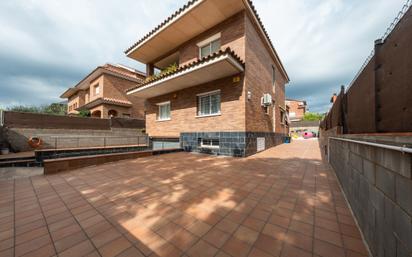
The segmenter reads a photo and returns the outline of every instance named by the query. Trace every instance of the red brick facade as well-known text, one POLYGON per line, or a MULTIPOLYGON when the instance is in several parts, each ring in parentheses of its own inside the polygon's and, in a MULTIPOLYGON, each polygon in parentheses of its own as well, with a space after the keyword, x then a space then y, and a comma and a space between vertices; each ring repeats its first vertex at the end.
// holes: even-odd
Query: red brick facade
POLYGON ((306 101, 298 100, 287 99, 286 102, 289 108, 289 115, 291 120, 294 121, 298 121, 302 120, 306 112, 307 108, 306 101))
POLYGON ((139 119, 145 119, 145 100, 134 96, 126 94, 126 90, 141 82, 137 79, 144 79, 144 76, 135 72, 130 71, 124 68, 106 64, 105 66, 99 67, 86 77, 93 76, 93 73, 100 74, 92 80, 80 82, 78 86, 74 88, 75 92, 68 97, 68 114, 78 114, 79 110, 83 108, 89 110, 92 116, 92 117, 105 118, 109 118, 111 115, 119 117, 127 117, 139 119), (84 83, 87 85, 80 88, 80 83, 84 83), (93 104, 91 103, 100 101, 99 103, 93 104))
POLYGON ((235 84, 233 79, 238 75, 196 86, 177 92, 153 98, 147 100, 146 128, 149 136, 160 137, 178 137, 183 132, 214 132, 219 131, 230 132, 237 131, 287 133, 287 129, 280 118, 280 112, 285 110, 285 84, 288 80, 282 72, 280 64, 273 58, 268 47, 264 42, 263 36, 257 32, 257 26, 250 19, 246 12, 242 11, 198 36, 188 41, 172 52, 179 51, 180 66, 193 62, 199 58, 199 48, 197 43, 217 33, 221 33, 221 50, 230 47, 246 64, 244 73, 240 74, 241 80, 235 84), (221 89, 221 115, 217 116, 197 118, 197 94, 211 91, 221 89), (156 121, 159 110, 157 103, 171 101, 171 119, 166 121, 156 121), (268 114, 261 104, 261 99, 264 94, 272 94, 273 103, 269 108, 268 114), (274 67, 276 82, 272 83, 272 67, 274 67))

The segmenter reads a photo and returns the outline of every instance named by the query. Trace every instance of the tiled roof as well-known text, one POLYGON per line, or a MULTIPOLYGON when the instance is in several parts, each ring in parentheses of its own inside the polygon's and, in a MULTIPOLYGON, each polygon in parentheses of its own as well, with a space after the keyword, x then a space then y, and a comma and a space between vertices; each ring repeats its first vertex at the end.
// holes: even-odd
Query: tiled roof
POLYGON ((111 98, 103 98, 103 100, 105 103, 109 103, 120 104, 132 105, 132 103, 131 102, 127 100, 123 100, 111 98))
POLYGON ((190 0, 190 1, 166 19, 160 24, 142 38, 139 40, 125 51, 126 54, 135 47, 141 43, 149 37, 159 30, 168 23, 181 13, 187 9, 195 3, 199 1, 200 0, 190 0))
POLYGON ((131 69, 127 69, 119 66, 117 66, 110 64, 106 64, 102 66, 100 66, 100 67, 105 70, 117 73, 121 75, 136 79, 138 79, 142 80, 142 77, 146 76, 142 73, 137 71, 132 71, 131 69))
MULTIPOLYGON (((190 1, 166 19, 159 25, 156 27, 142 38, 135 43, 123 53, 128 54, 131 50, 144 41, 163 27, 165 26, 172 20, 181 13, 200 0, 190 0, 190 1)), ((270 45, 270 46, 278 59, 282 68, 285 72, 286 76, 287 76, 287 74, 284 68, 282 63, 281 63, 273 44, 266 29, 265 28, 257 11, 252 1, 253 0, 246 0, 250 6, 262 30, 270 45)))
POLYGON ((123 100, 111 98, 104 98, 100 97, 92 101, 85 104, 86 105, 81 106, 78 108, 76 109, 85 109, 92 108, 98 105, 103 104, 108 104, 126 106, 131 106, 132 104, 131 102, 127 100, 123 100))
POLYGON ((244 66, 244 61, 232 50, 229 47, 224 50, 221 50, 217 52, 210 55, 187 64, 176 69, 175 71, 162 74, 146 81, 143 83, 129 89, 125 92, 129 92, 136 89, 159 80, 170 76, 188 69, 192 67, 206 62, 227 54, 234 58, 237 61, 243 66, 244 66))

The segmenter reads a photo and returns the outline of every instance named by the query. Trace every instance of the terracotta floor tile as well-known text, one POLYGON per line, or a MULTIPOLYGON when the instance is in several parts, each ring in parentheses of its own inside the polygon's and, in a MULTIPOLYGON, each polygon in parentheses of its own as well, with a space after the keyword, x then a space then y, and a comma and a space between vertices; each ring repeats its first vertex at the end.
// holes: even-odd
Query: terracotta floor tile
POLYGON ((259 234, 259 233, 251 229, 241 225, 235 232, 233 235, 236 238, 247 243, 252 245, 256 240, 259 234))
POLYGON ((226 219, 221 220, 215 227, 227 233, 231 234, 236 230, 239 225, 239 224, 234 222, 230 220, 225 218, 226 219))
POLYGON ((281 257, 312 257, 312 253, 310 252, 305 251, 296 247, 289 245, 286 244, 282 250, 281 257))
POLYGON ((82 231, 78 231, 80 232, 74 233, 57 241, 54 241, 54 245, 58 253, 62 252, 71 247, 87 239, 86 235, 82 231))
POLYGON ((272 257, 277 255, 271 255, 261 250, 258 250, 260 249, 254 247, 249 254, 248 257, 272 257))
POLYGON ((119 254, 125 250, 132 246, 130 242, 123 237, 118 237, 118 238, 110 242, 99 248, 99 251, 102 256, 103 257, 113 257, 119 254))
POLYGON ((0 252, 0 257, 14 257, 14 252, 12 248, 9 248, 9 249, 1 251, 0 252))
POLYGON ((22 256, 24 257, 46 257, 55 256, 56 253, 53 244, 50 243, 50 244, 45 245, 35 250, 30 252, 25 255, 22 256))
POLYGON ((346 253, 346 257, 365 257, 370 256, 372 255, 364 254, 363 254, 349 250, 347 250, 346 253))
POLYGON ((180 257, 182 254, 182 252, 176 247, 171 244, 167 243, 165 243, 158 249, 153 252, 150 256, 151 257, 180 257))
POLYGON ((5 240, 0 241, 0 251, 2 251, 13 247, 15 242, 14 243, 14 238, 10 238, 5 240))
POLYGON ((314 253, 322 257, 345 257, 345 254, 344 249, 329 243, 315 239, 314 244, 314 253))
POLYGON ((230 234, 227 233, 220 230, 215 227, 213 228, 202 238, 206 241, 217 248, 221 248, 224 243, 230 238, 230 234))
POLYGON ((290 230, 301 233, 307 236, 312 236, 313 234, 313 232, 314 226, 307 223, 299 222, 301 221, 292 220, 290 224, 289 229, 290 230))
POLYGON ((305 235, 304 234, 292 231, 288 231, 287 235, 285 240, 286 244, 295 246, 309 252, 312 252, 313 249, 312 248, 313 238, 305 235))
POLYGON ((217 257, 232 257, 226 253, 222 251, 220 251, 214 256, 217 257))
POLYGON ((21 244, 15 247, 15 256, 17 257, 22 256, 32 251, 34 251, 47 244, 51 244, 51 240, 49 234, 47 234, 42 236, 41 236, 34 239, 21 244))
POLYGON ((222 250, 232 256, 241 257, 246 257, 248 254, 252 246, 252 245, 238 239, 234 237, 232 237, 223 245, 222 250))
POLYGON ((178 248, 182 251, 186 251, 187 250, 195 244, 199 239, 200 238, 183 229, 181 229, 176 233, 175 233, 171 239, 169 241, 178 248))
POLYGON ((349 236, 343 236, 344 244, 344 246, 345 248, 361 254, 365 255, 369 254, 368 253, 364 244, 362 240, 357 238, 347 237, 349 236))
POLYGON ((144 256, 138 249, 134 247, 131 247, 127 249, 122 252, 118 255, 115 257, 144 257, 144 256))
POLYGON ((204 236, 211 228, 211 226, 204 222, 197 220, 197 221, 188 226, 187 229, 188 231, 197 236, 200 237, 204 236))
POLYGON ((100 222, 87 228, 84 228, 84 229, 86 233, 89 237, 92 237, 96 235, 112 228, 114 228, 114 226, 108 222, 107 221, 104 221, 100 222))
POLYGON ((165 225, 160 227, 156 232, 165 239, 168 240, 173 237, 176 233, 184 229, 177 224, 170 222, 165 225))
POLYGON ((287 229, 288 228, 290 223, 290 219, 285 217, 280 216, 275 214, 272 214, 269 219, 268 222, 272 224, 277 225, 279 226, 287 229))
POLYGON ((341 234, 331 231, 317 227, 315 229, 315 233, 314 235, 316 239, 322 240, 333 244, 340 247, 343 247, 342 239, 341 238, 341 234))
POLYGON ((264 234, 260 234, 254 245, 254 247, 259 249, 260 250, 264 251, 264 252, 273 256, 279 256, 280 253, 282 248, 283 242, 279 240, 277 240, 272 237, 268 236, 264 234))
POLYGON ((285 238, 287 230, 284 228, 274 225, 267 223, 264 227, 262 233, 266 235, 270 236, 278 240, 279 240, 283 241, 285 238))
POLYGON ((89 240, 86 240, 68 249, 61 253, 59 253, 59 257, 68 257, 79 256, 83 256, 90 253, 95 249, 89 240))
POLYGON ((323 219, 317 219, 316 222, 315 226, 325 229, 335 232, 339 233, 339 226, 337 222, 333 221, 331 221, 323 219))
POLYGON ((341 233, 344 235, 355 238, 361 239, 361 235, 357 227, 356 226, 352 226, 344 224, 339 224, 341 233))
POLYGON ((92 243, 91 238, 103 255, 136 256, 213 256, 217 257, 262 256, 303 256, 314 251, 313 257, 338 256, 346 249, 347 257, 364 256, 359 234, 333 173, 326 164, 322 164, 317 141, 298 141, 276 147, 247 158, 218 158, 209 155, 177 153, 130 160, 84 168, 50 176, 4 182, 0 180, 0 255, 12 255, 15 247, 17 255, 55 255, 51 239, 62 256, 82 256, 95 257, 100 255, 92 243), (341 232, 346 238, 342 243, 337 236, 341 232), (298 155, 299 159, 293 162, 288 161, 298 155), (304 149, 307 155, 303 158, 300 154, 304 149), (315 230, 317 239, 313 242, 315 230), (48 235, 47 241, 41 238, 48 235))
POLYGON ((35 221, 28 224, 23 225, 19 227, 16 227, 15 230, 16 235, 19 235, 30 231, 41 227, 46 226, 46 223, 44 219, 40 219, 40 220, 35 221))
POLYGON ((205 241, 204 240, 200 240, 192 247, 187 251, 187 255, 191 257, 212 257, 217 253, 218 249, 213 246, 205 241))
POLYGON ((265 224, 266 223, 260 220, 249 216, 243 221, 242 225, 246 226, 247 227, 256 231, 256 232, 260 232, 264 226, 265 224))
POLYGON ((73 234, 77 233, 81 231, 81 227, 77 224, 74 224, 51 232, 52 239, 55 241, 57 241, 62 239, 73 234))

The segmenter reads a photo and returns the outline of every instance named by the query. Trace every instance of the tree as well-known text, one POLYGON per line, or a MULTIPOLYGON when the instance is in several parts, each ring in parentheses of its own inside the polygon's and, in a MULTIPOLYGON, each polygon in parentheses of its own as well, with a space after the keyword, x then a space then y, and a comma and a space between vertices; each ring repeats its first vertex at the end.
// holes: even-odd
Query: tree
POLYGON ((33 105, 32 106, 26 105, 17 105, 6 108, 7 111, 23 112, 36 113, 50 114, 57 115, 66 115, 67 113, 67 105, 62 103, 53 103, 49 105, 41 105, 37 106, 33 105))
POLYGON ((90 117, 90 115, 91 115, 89 110, 82 110, 84 109, 80 110, 77 115, 77 116, 82 117, 90 117))
POLYGON ((306 121, 319 121, 323 120, 323 119, 325 116, 325 114, 315 113, 314 113, 309 112, 305 113, 303 120, 306 121))

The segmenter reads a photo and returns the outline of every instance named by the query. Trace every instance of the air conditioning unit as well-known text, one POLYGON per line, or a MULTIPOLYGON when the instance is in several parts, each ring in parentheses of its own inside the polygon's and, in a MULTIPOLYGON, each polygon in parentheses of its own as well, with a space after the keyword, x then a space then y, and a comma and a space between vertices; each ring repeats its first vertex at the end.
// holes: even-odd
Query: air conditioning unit
POLYGON ((269 94, 263 94, 265 95, 261 98, 261 102, 262 106, 270 106, 272 103, 272 96, 269 94))

